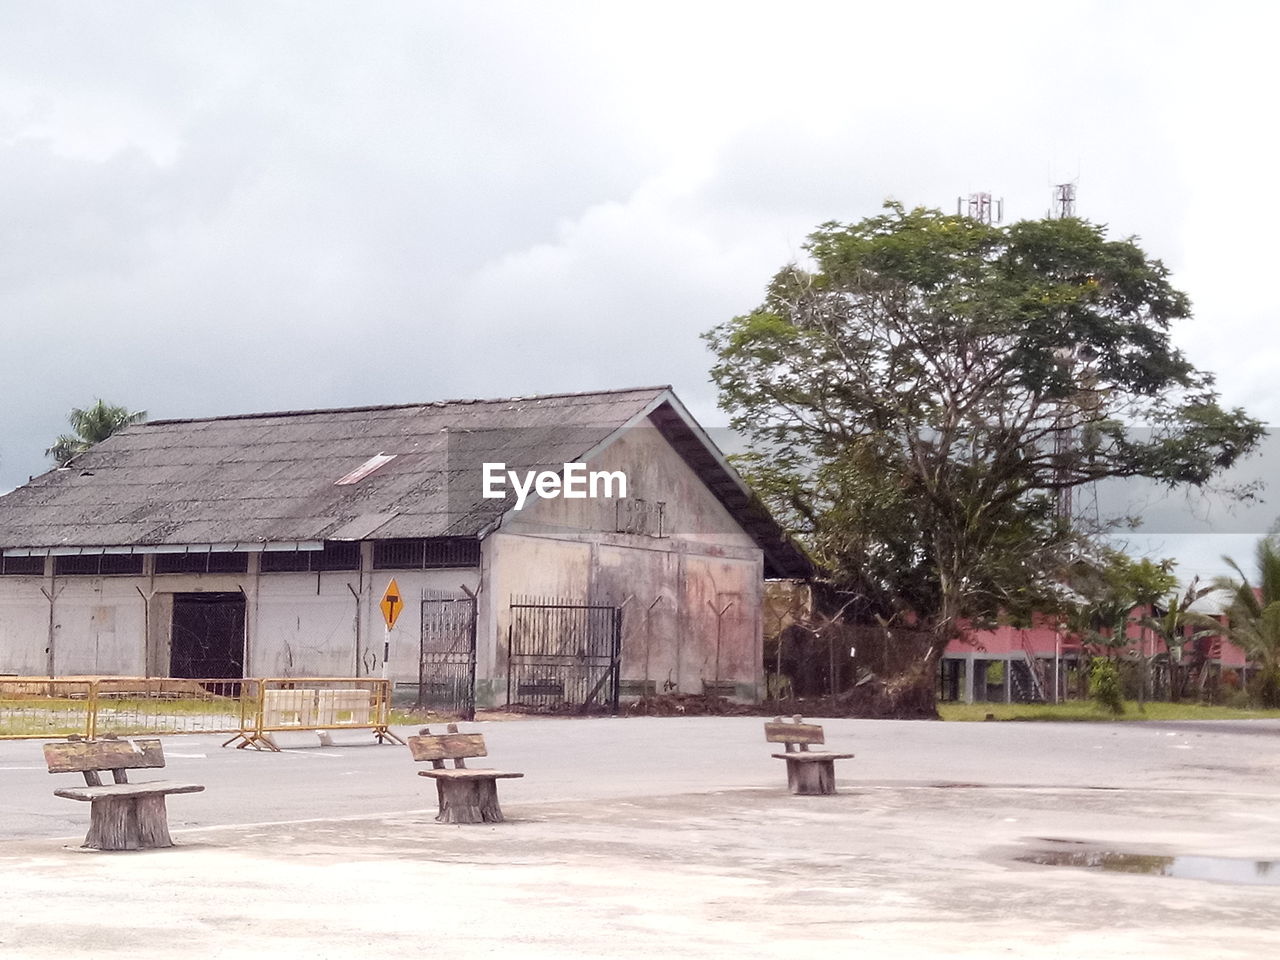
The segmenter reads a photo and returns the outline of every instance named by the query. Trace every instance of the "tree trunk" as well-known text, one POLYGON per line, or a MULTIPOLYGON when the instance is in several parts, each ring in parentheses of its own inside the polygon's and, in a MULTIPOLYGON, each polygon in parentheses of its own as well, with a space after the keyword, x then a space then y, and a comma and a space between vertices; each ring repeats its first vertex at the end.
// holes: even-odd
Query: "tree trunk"
POLYGON ((885 703, 877 715, 902 719, 939 719, 937 700, 938 670, 942 654, 948 642, 935 636, 924 657, 885 685, 885 703))
POLYGON ((91 824, 83 847, 104 850, 130 850, 159 848, 173 846, 168 830, 165 798, 163 793, 129 797, 99 797, 91 801, 91 824))
POLYGON ((504 820, 498 800, 495 780, 488 778, 470 779, 437 779, 439 810, 436 820, 443 823, 496 823, 504 820))

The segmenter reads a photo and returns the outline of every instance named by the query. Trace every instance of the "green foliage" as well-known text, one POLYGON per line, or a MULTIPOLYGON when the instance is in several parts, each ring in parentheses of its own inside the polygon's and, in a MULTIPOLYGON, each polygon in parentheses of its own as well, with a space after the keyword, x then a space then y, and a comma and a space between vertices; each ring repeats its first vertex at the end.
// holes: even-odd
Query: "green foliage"
POLYGON ((1058 722, 1108 722, 1115 720, 1126 722, 1161 720, 1280 719, 1280 710, 1263 710, 1248 708, 1241 694, 1228 705, 1217 706, 1201 704, 1152 702, 1147 704, 1144 712, 1137 712, 1134 701, 1125 701, 1126 712, 1118 717, 1098 710, 1097 705, 1087 700, 1073 700, 1055 704, 1031 703, 978 703, 968 704, 955 702, 939 703, 938 709, 943 721, 984 721, 989 713, 999 720, 1024 720, 1058 722))
POLYGON ((68 415, 68 421, 74 431, 74 435, 62 434, 45 453, 54 457, 58 465, 62 466, 94 445, 129 425, 143 421, 148 417, 145 411, 130 412, 126 407, 108 404, 99 398, 94 404, 85 409, 73 408, 68 415))
POLYGON ((769 506, 803 538, 838 590, 859 599, 856 614, 917 623, 935 632, 934 656, 963 618, 980 621, 1055 607, 1079 537, 1055 512, 1056 491, 1112 477, 1146 477, 1168 486, 1205 484, 1256 446, 1264 429, 1241 410, 1220 408, 1211 376, 1195 368, 1169 340, 1169 324, 1190 315, 1189 303, 1168 281, 1166 268, 1129 241, 1108 240, 1104 228, 1073 219, 990 226, 973 219, 889 204, 884 214, 852 224, 825 223, 807 241, 811 267, 787 266, 773 280, 759 309, 719 325, 704 336, 717 357, 711 373, 734 426, 752 440, 752 452, 738 463, 769 506))
POLYGON ((1260 671, 1249 683, 1248 698, 1253 702, 1265 708, 1275 708, 1280 707, 1280 670, 1272 668, 1260 671))
POLYGON ((1245 651, 1251 661, 1260 668, 1264 677, 1280 677, 1280 553, 1275 542, 1269 537, 1260 540, 1255 549, 1256 577, 1252 582, 1235 561, 1227 556, 1222 559, 1237 573, 1238 579, 1221 578, 1214 582, 1216 587, 1228 591, 1230 595, 1227 637, 1245 651))
POLYGON ((1070 629, 1092 644, 1116 648, 1128 646, 1128 629, 1135 608, 1154 605, 1177 586, 1177 577, 1171 572, 1175 562, 1170 559, 1155 561, 1146 558, 1134 559, 1118 550, 1102 549, 1093 556, 1080 559, 1073 564, 1066 576, 1076 598, 1067 618, 1070 629))
POLYGON ((1098 706, 1117 716, 1123 714, 1125 710, 1120 676, 1117 664, 1110 658, 1094 658, 1090 666, 1089 681, 1090 695, 1098 706))
POLYGON ((1194 604, 1215 590, 1213 585, 1200 586, 1199 577, 1194 577, 1183 594, 1173 593, 1157 606, 1164 609, 1164 614, 1144 616, 1140 623, 1151 631, 1163 642, 1170 678, 1170 699, 1175 702, 1181 698, 1181 684, 1179 678, 1179 665, 1183 657, 1183 649, 1223 632, 1223 628, 1209 616, 1190 610, 1194 604))

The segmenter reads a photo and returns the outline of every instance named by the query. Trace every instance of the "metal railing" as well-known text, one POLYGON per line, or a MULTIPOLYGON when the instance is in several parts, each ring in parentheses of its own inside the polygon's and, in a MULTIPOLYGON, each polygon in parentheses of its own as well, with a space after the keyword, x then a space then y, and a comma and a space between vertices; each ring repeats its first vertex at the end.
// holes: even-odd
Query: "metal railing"
POLYGON ((253 681, 258 689, 252 726, 245 725, 226 745, 240 739, 237 748, 251 746, 279 751, 272 733, 305 730, 322 731, 341 729, 371 729, 379 744, 389 740, 403 744, 403 740, 389 729, 391 690, 390 680, 366 678, 266 678, 253 681))
POLYGON ((390 685, 388 680, 364 678, 269 678, 217 679, 101 677, 97 678, 0 678, 0 739, 45 739, 75 736, 91 739, 107 735, 235 734, 223 744, 279 751, 272 734, 285 731, 324 731, 338 729, 371 729, 378 742, 404 742, 389 729, 390 685))
POLYGON ((71 735, 90 736, 93 729, 95 680, 27 678, 5 678, 0 681, 0 739, 45 739, 66 737, 71 735))
POLYGON ((90 737, 98 737, 108 733, 120 736, 202 733, 237 733, 245 729, 247 721, 252 719, 257 680, 196 680, 176 678, 100 678, 94 682, 90 737))

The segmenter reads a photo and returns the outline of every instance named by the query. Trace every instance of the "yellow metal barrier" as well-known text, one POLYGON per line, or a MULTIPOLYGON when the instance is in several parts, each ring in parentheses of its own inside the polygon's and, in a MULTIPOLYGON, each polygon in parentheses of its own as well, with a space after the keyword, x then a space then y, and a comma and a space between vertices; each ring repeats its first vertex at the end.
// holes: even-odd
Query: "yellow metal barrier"
POLYGON ((379 743, 389 741, 405 742, 389 728, 391 682, 385 679, 363 678, 267 678, 257 680, 259 695, 252 729, 247 725, 223 746, 239 740, 238 749, 250 746, 279 751, 272 734, 291 731, 325 731, 341 729, 370 729, 379 743))
POLYGON ((89 737, 93 728, 94 679, 2 678, 0 682, 0 739, 43 739, 62 738, 73 735, 89 737))
POLYGON ((113 678, 95 680, 92 737, 114 734, 118 736, 237 733, 245 729, 255 714, 258 680, 249 679, 113 678))
POLYGON ((378 742, 405 742, 389 729, 390 683, 385 679, 335 678, 204 679, 101 677, 93 678, 0 678, 0 739, 48 739, 75 736, 83 737, 234 733, 224 744, 278 750, 272 734, 286 731, 352 729, 371 729, 378 742))

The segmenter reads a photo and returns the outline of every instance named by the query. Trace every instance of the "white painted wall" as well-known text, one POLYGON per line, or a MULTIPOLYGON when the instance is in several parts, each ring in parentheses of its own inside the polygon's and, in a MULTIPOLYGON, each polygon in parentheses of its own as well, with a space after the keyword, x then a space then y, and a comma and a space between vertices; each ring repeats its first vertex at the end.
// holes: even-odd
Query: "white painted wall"
POLYGON ((46 651, 49 623, 49 604, 40 590, 44 578, 7 576, 0 579, 0 674, 43 675, 47 669, 46 651))
MULTIPOLYGON (((59 675, 138 675, 167 673, 173 593, 244 591, 248 640, 247 676, 380 676, 384 628, 377 602, 391 578, 395 577, 407 602, 392 634, 392 679, 416 681, 422 595, 426 591, 460 593, 461 583, 476 591, 480 580, 476 569, 353 572, 129 576, 56 578, 54 612, 54 670, 59 675), (148 664, 148 619, 153 650, 148 664)), ((43 675, 47 671, 46 642, 49 632, 49 604, 40 588, 49 589, 49 581, 32 577, 0 577, 0 674, 43 675)))
MULTIPOLYGON (((53 612, 54 673, 58 675, 83 675, 106 674, 139 675, 145 670, 145 647, 146 601, 137 589, 144 581, 135 577, 65 577, 53 581, 43 580, 39 584, 54 595, 53 612)), ((37 591, 38 599, 17 618, 31 633, 23 646, 46 648, 49 602, 37 591)), ((45 673, 47 666, 43 656, 39 662, 29 664, 37 675, 45 673)), ((0 584, 5 596, 11 593, 0 584)))

